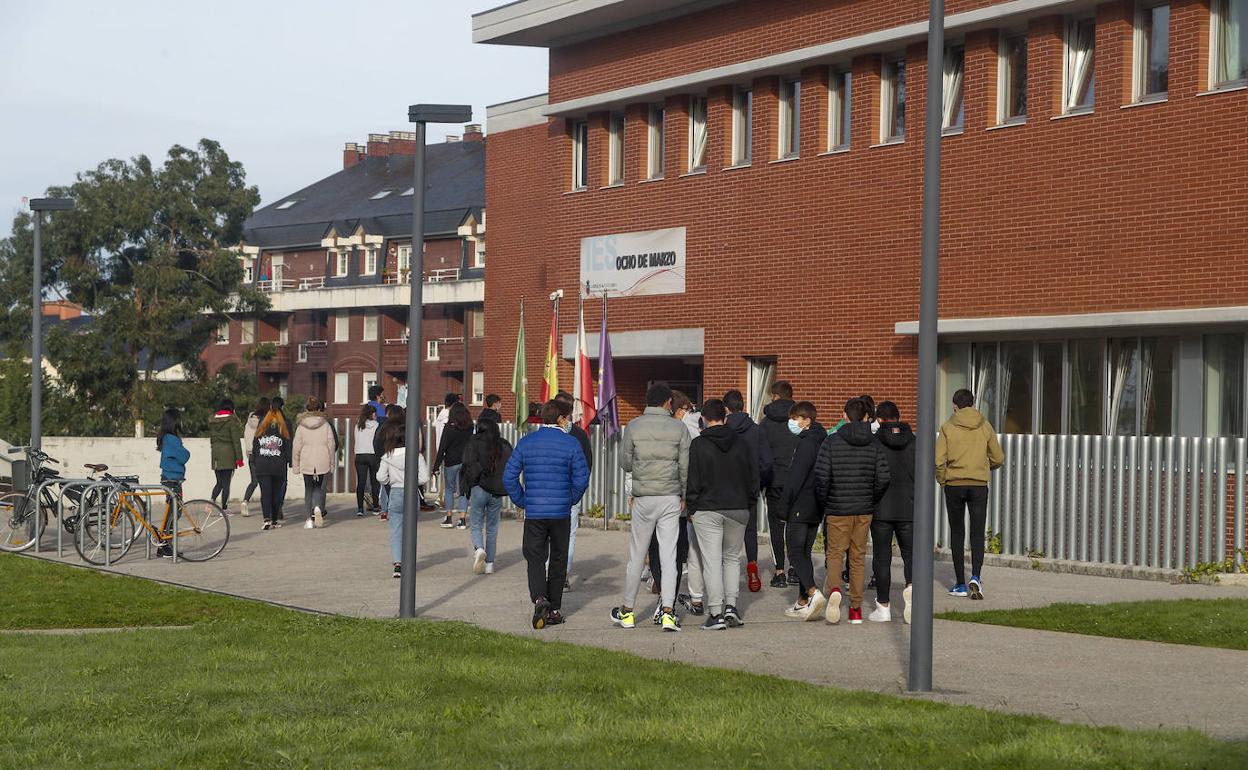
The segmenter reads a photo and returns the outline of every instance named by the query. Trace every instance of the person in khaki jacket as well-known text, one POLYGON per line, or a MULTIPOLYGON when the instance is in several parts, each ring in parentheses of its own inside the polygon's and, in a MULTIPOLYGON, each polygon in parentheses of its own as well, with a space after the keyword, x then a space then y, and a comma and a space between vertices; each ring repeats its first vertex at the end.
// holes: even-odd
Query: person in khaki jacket
POLYGON ((955 585, 947 592, 952 596, 967 597, 981 601, 984 597, 981 575, 985 548, 985 531, 989 482, 992 471, 1003 465, 1004 455, 992 425, 974 406, 974 396, 969 390, 961 389, 953 394, 954 416, 941 426, 936 443, 936 479, 943 488, 950 531, 950 545, 955 573, 955 585), (972 566, 970 583, 965 582, 964 545, 966 538, 966 514, 969 510, 972 566))
POLYGON ((304 528, 320 528, 324 526, 324 516, 326 501, 324 485, 326 477, 335 467, 338 439, 335 429, 323 412, 323 403, 317 397, 309 397, 307 401, 307 411, 299 417, 293 443, 292 466, 295 472, 303 475, 305 486, 305 506, 308 517, 304 528))

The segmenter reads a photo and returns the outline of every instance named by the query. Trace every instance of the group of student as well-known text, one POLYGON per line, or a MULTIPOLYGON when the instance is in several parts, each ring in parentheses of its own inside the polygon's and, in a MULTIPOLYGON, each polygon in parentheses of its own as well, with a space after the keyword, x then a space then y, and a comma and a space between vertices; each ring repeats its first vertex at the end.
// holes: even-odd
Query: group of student
MULTIPOLYGON (((916 437, 895 403, 866 395, 846 401, 831 431, 820 424, 814 403, 794 401, 790 383, 775 382, 761 425, 749 417, 741 392, 733 390, 696 408, 687 396, 660 383, 648 388, 645 411, 624 427, 617 456, 629 480, 630 549, 621 604, 610 611, 614 625, 635 628, 637 599, 647 558, 658 598, 651 621, 665 631, 681 631, 678 603, 691 615, 706 616, 701 629, 718 630, 745 625, 739 602, 743 560, 750 592, 763 589, 758 567, 757 511, 760 496, 766 498, 774 568, 770 586, 797 589, 788 617, 839 624, 848 592, 848 623, 862 624, 867 543, 871 540, 875 606, 868 620, 892 621, 892 547, 895 540, 903 562, 902 619, 910 622, 916 437), (826 579, 817 583, 812 550, 821 530, 824 538, 826 579), (680 593, 680 580, 687 565, 689 593, 680 593)), ((573 512, 589 485, 588 453, 572 435, 571 404, 555 399, 539 407, 540 428, 519 440, 504 469, 502 483, 515 505, 525 510, 523 544, 535 630, 564 622, 561 608, 576 517, 573 512)), ((955 576, 949 595, 983 599, 982 575, 988 481, 1004 458, 993 427, 974 407, 973 393, 961 389, 952 396, 954 416, 940 427, 936 449, 936 476, 944 490, 955 576), (970 514, 971 578, 966 581, 964 547, 970 514)))

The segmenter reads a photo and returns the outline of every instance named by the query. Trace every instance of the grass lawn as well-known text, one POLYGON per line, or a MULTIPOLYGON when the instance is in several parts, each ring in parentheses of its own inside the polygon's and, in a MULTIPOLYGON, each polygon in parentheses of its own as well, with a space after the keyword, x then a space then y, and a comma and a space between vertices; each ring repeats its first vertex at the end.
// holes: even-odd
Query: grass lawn
POLYGON ((1223 598, 1205 600, 1191 599, 1101 604, 1059 603, 1040 608, 970 612, 945 612, 935 616, 943 619, 1110 637, 1242 650, 1248 650, 1248 599, 1223 598))
MULTIPOLYGON (((1064 725, 1049 720, 820 687, 770 677, 645 660, 631 655, 509 636, 457 623, 385 621, 316 616, 160 586, 139 579, 103 576, 5 554, 0 556, 0 585, 42 606, 71 600, 91 625, 122 625, 108 616, 110 606, 134 622, 126 602, 148 596, 150 613, 193 625, 185 631, 138 630, 83 636, 0 635, 0 767, 301 767, 761 767, 1034 767, 1248 767, 1248 745, 1219 742, 1195 732, 1135 732, 1064 725)), ((71 614, 57 608, 58 621, 39 625, 64 625, 71 614)))

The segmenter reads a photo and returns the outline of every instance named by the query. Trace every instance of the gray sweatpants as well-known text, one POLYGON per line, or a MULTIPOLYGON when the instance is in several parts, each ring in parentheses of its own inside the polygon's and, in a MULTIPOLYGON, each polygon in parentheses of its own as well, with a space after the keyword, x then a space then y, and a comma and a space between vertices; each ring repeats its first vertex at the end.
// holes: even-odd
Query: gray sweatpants
POLYGON ((721 614, 727 605, 736 605, 739 594, 741 567, 741 550, 743 546, 746 526, 743 520, 748 515, 748 511, 734 511, 735 517, 716 511, 698 510, 692 518, 700 546, 708 612, 715 615, 721 614))
POLYGON ((637 597, 643 565, 653 536, 657 533, 660 555, 662 603, 664 607, 674 607, 677 581, 679 577, 675 567, 680 521, 681 501, 677 495, 636 497, 633 502, 630 526, 630 557, 627 567, 623 606, 633 608, 637 597))

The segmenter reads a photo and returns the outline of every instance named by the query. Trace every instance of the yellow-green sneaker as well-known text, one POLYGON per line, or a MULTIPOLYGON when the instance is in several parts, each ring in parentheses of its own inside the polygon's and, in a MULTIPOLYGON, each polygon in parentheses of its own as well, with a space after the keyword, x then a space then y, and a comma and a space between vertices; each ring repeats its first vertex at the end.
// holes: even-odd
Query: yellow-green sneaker
POLYGON ((670 612, 664 612, 662 616, 662 630, 666 632, 678 632, 682 630, 680 624, 674 613, 670 612))
POLYGON ((630 629, 635 627, 635 616, 632 610, 625 612, 619 607, 614 607, 611 611, 612 623, 623 628, 630 629))

